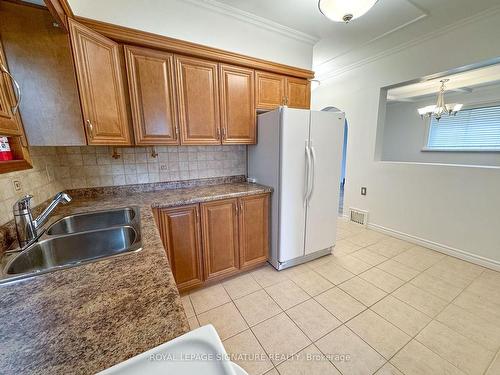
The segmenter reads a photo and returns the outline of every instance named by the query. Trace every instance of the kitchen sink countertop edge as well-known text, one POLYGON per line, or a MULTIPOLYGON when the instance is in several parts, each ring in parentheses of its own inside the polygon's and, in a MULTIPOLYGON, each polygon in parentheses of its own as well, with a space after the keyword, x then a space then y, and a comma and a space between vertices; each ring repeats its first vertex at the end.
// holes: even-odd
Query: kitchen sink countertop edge
POLYGON ((124 187, 112 192, 92 189, 68 190, 74 199, 69 205, 59 207, 54 218, 58 218, 73 213, 139 205, 141 213, 142 251, 131 253, 0 285, 0 345, 3 349, 0 353, 0 369, 6 373, 47 374, 71 373, 76 374, 92 374, 161 344, 187 332, 189 328, 180 297, 154 220, 152 208, 161 208, 271 192, 271 188, 260 185, 243 182, 228 183, 141 192, 136 188, 129 190, 124 187))

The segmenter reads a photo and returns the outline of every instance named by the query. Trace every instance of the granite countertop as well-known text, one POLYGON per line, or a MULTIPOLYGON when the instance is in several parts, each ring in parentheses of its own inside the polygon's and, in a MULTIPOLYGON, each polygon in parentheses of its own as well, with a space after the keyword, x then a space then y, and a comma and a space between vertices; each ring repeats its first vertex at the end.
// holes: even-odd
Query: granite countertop
POLYGON ((141 208, 141 226, 143 247, 141 251, 0 285, 0 372, 8 374, 92 374, 136 355, 185 333, 189 330, 185 314, 152 213, 152 209, 269 192, 270 188, 244 182, 233 182, 215 185, 187 187, 144 192, 139 185, 130 188, 86 189, 68 191, 74 198, 69 205, 59 207, 56 215, 137 205, 141 208))

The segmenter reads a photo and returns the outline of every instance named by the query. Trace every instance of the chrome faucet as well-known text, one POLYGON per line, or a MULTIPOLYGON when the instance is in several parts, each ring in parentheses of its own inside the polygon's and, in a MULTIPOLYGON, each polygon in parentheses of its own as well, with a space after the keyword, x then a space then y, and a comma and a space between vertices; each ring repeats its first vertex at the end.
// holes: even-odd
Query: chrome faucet
POLYGON ((71 198, 68 194, 61 192, 56 194, 52 201, 40 215, 34 220, 32 216, 31 201, 33 197, 31 195, 27 195, 16 202, 13 207, 13 211, 16 227, 18 241, 21 248, 23 248, 32 243, 39 237, 38 234, 39 230, 46 222, 50 215, 60 202, 64 204, 71 202, 71 198))

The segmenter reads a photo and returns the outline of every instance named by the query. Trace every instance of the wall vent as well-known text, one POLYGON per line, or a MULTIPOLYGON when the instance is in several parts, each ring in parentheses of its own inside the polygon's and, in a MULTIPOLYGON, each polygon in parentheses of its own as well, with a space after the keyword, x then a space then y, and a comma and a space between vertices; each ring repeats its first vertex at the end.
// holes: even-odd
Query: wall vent
POLYGON ((366 211, 361 210, 352 208, 350 208, 350 221, 364 226, 367 226, 368 222, 368 212, 366 211))

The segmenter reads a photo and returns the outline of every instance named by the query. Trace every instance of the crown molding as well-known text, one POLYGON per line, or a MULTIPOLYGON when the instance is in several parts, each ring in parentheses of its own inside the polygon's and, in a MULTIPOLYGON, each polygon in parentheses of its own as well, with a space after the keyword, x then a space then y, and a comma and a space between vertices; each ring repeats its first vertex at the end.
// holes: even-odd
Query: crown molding
POLYGON ((213 0, 184 0, 184 1, 192 4, 236 19, 268 30, 289 38, 312 45, 316 44, 319 40, 319 38, 314 36, 291 28, 270 20, 242 10, 238 8, 213 0))
MULTIPOLYGON (((366 58, 358 60, 355 62, 339 68, 328 70, 323 73, 315 75, 317 79, 323 82, 333 79, 346 73, 381 59, 397 53, 401 51, 423 43, 430 40, 449 33, 459 28, 497 15, 500 11, 500 5, 496 5, 469 17, 464 18, 458 21, 437 30, 428 33, 416 38, 380 52, 366 58)), ((317 66, 312 68, 317 70, 317 66)))

